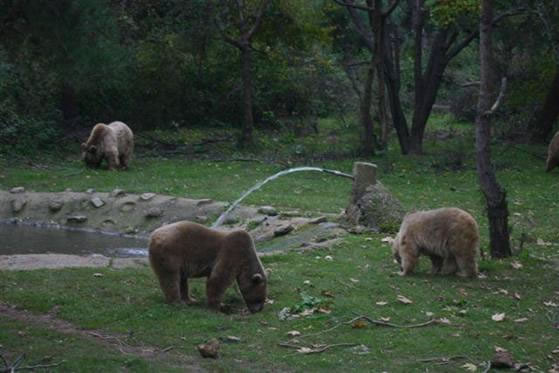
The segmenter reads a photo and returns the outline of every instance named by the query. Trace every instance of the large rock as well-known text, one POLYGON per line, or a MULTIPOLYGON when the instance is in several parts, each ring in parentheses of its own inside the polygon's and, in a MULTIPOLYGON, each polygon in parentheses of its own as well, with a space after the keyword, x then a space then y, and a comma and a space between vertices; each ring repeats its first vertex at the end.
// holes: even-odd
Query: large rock
POLYGON ((352 224, 365 226, 376 231, 394 232, 398 230, 400 224, 404 216, 405 212, 399 200, 392 195, 380 182, 376 180, 376 165, 363 162, 356 162, 353 169, 354 181, 350 202, 345 212, 346 219, 352 224))

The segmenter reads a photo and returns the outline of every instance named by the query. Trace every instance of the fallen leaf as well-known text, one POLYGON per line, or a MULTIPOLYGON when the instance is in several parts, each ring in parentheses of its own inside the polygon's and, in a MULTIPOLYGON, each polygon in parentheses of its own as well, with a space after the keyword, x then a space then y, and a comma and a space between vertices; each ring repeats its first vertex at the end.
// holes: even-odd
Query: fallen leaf
POLYGON ((311 309, 306 309, 301 312, 300 315, 304 317, 307 316, 314 314, 314 313, 316 309, 314 308, 309 308, 311 309))
POLYGON ((425 315, 428 317, 431 317, 435 314, 432 312, 427 311, 426 313, 425 311, 425 315))
POLYGON ((557 348, 553 350, 552 353, 553 354, 559 354, 559 348, 557 348))
POLYGON ((505 318, 505 313, 499 313, 495 314, 491 317, 493 321, 500 322, 504 320, 505 318))
POLYGON ((449 319, 447 318, 440 318, 438 321, 439 323, 444 324, 450 325, 451 323, 449 319))
POLYGON ((498 291, 500 293, 506 295, 510 294, 509 293, 506 289, 499 288, 498 291))
POLYGON ((477 371, 477 366, 471 363, 466 363, 460 367, 463 368, 467 370, 468 371, 473 372, 477 371))
POLYGON ((352 323, 352 328, 357 329, 365 328, 368 324, 365 320, 361 319, 358 319, 352 323))
POLYGON ((301 333, 300 332, 296 330, 292 330, 292 331, 287 332, 288 337, 296 337, 301 335, 301 333))
POLYGON ((402 295, 398 295, 397 298, 398 301, 404 304, 412 304, 413 302, 413 301, 406 297, 402 295))
POLYGON ((379 306, 384 306, 388 304, 388 302, 384 301, 381 301, 374 303, 379 306))
POLYGON ((526 317, 522 318, 519 318, 514 320, 514 322, 518 323, 522 323, 528 321, 528 318, 524 318, 526 317))
POLYGON ((306 280, 302 283, 305 285, 311 285, 311 281, 310 280, 306 280))
POLYGON ((543 239, 539 238, 537 238, 537 240, 536 244, 540 246, 548 246, 552 245, 552 243, 544 241, 543 239))
POLYGON ((334 294, 331 291, 327 290, 323 290, 321 293, 321 295, 332 298, 334 298, 334 294))
POLYGON ((495 346, 495 352, 506 352, 507 350, 501 347, 497 346, 495 346))
POLYGON ((559 305, 551 301, 549 301, 542 303, 546 306, 553 307, 558 307, 559 305))
POLYGON ((102 277, 105 276, 101 273, 94 273, 93 276, 96 277, 102 277))
POLYGON ((513 261, 511 264, 511 266, 515 269, 519 269, 523 268, 523 266, 520 262, 516 261, 513 261))
POLYGON ((380 317, 380 320, 384 322, 388 322, 392 319, 389 317, 380 317))
POLYGON ((270 298, 266 299, 265 303, 268 304, 274 304, 275 301, 272 299, 268 299, 270 298))
POLYGON ((364 241, 371 241, 374 239, 370 237, 368 237, 364 239, 366 240, 364 241))
POLYGON ((317 312, 319 313, 326 314, 330 314, 332 311, 330 309, 324 308, 320 307, 322 308, 318 308, 317 312))
POLYGON ((359 280, 352 278, 349 279, 349 280, 354 283, 358 283, 359 281, 359 280))
POLYGON ((521 295, 519 293, 515 292, 513 295, 514 298, 518 300, 521 300, 521 295))
POLYGON ((328 261, 333 261, 333 257, 329 255, 328 255, 323 258, 328 261))
POLYGON ((394 240, 395 239, 389 236, 388 236, 383 238, 382 237, 381 242, 388 243, 390 243, 391 244, 394 240))

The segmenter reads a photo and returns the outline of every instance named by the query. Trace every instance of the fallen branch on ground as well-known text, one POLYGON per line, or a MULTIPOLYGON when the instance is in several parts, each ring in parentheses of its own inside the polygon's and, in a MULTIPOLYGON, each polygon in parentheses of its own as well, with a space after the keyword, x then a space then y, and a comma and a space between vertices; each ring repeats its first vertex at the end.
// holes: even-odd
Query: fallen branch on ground
POLYGON ((279 346, 284 347, 297 349, 297 351, 303 354, 307 354, 320 353, 325 351, 331 348, 338 347, 344 347, 357 346, 359 343, 341 343, 326 345, 319 347, 309 347, 300 345, 296 345, 285 343, 279 343, 279 346))
POLYGON ((422 323, 416 324, 403 325, 395 324, 379 320, 372 319, 365 315, 361 315, 345 323, 347 324, 351 324, 356 321, 361 319, 373 324, 383 326, 397 328, 417 328, 427 326, 438 322, 438 319, 432 319, 428 321, 422 323))
POLYGON ((447 364, 453 360, 455 360, 470 359, 466 356, 462 355, 457 355, 459 356, 441 357, 437 357, 421 359, 417 361, 427 363, 432 362, 436 362, 440 364, 440 365, 447 364))
POLYGON ((20 366, 23 362, 25 355, 26 354, 22 354, 16 358, 16 359, 13 363, 9 364, 5 358, 0 354, 0 358, 4 364, 5 368, 0 368, 0 373, 12 373, 17 371, 28 370, 42 369, 56 367, 64 363, 65 359, 57 363, 47 364, 41 364, 26 366, 20 366))

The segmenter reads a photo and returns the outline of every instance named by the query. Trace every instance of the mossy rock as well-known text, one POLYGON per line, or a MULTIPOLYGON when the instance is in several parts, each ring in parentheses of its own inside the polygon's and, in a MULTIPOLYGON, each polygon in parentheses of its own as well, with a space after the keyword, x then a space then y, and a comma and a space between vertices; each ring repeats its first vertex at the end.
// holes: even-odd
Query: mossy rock
POLYGON ((395 197, 379 181, 375 184, 367 187, 364 194, 354 202, 350 204, 346 210, 346 218, 352 224, 365 226, 376 231, 387 232, 396 232, 405 214, 405 211, 399 200, 395 197))

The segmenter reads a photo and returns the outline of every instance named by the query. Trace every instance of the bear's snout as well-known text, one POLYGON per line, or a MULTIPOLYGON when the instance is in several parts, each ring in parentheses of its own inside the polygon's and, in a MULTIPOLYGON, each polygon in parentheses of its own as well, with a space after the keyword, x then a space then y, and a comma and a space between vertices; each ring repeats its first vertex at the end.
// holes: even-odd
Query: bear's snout
POLYGON ((263 309, 264 305, 264 303, 258 303, 256 304, 248 304, 247 306, 250 312, 253 313, 259 312, 263 309))

